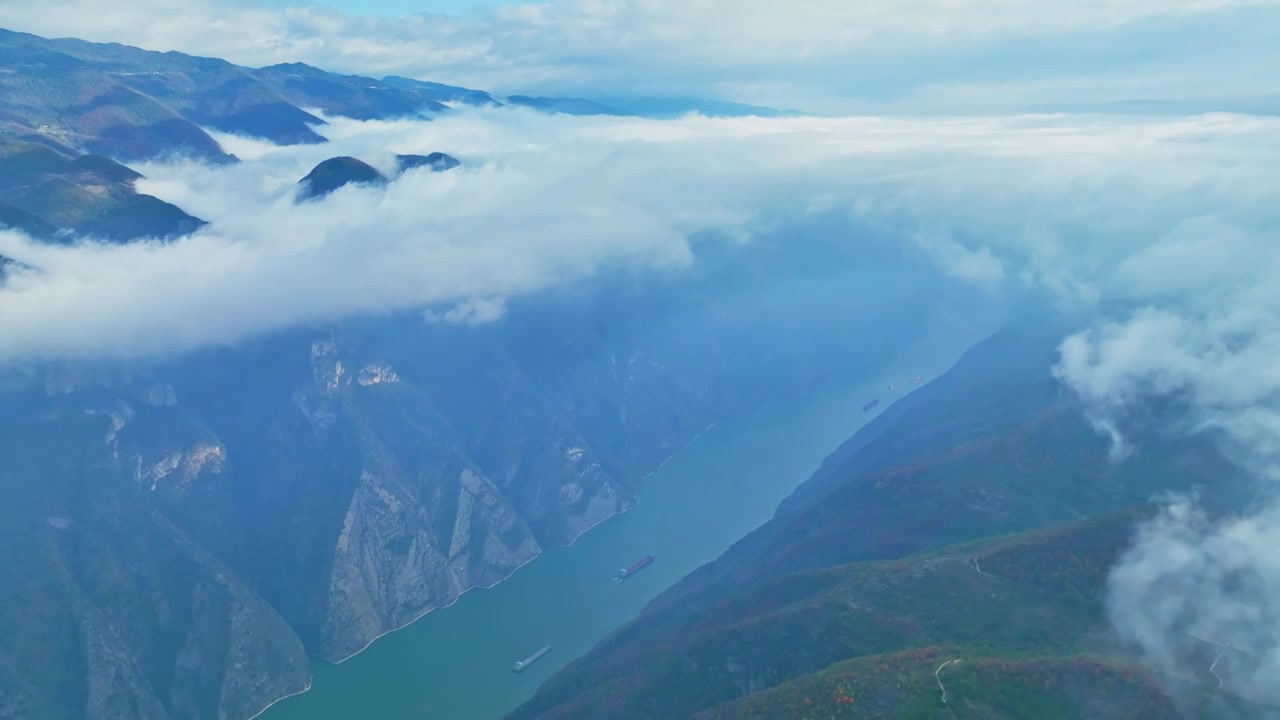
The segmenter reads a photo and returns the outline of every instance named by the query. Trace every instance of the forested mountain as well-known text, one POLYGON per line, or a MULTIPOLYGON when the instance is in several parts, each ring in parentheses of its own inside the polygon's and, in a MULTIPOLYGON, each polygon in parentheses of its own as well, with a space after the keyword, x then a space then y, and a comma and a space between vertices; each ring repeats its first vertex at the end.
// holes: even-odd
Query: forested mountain
POLYGON ((1147 416, 1132 420, 1142 451, 1120 463, 1110 458, 1109 441, 1088 424, 1083 410, 1049 373, 1063 326, 1038 318, 1014 325, 971 350, 952 371, 892 406, 844 445, 780 508, 775 518, 658 598, 635 620, 552 678, 511 719, 540 718, 983 718, 1272 717, 1276 711, 1250 702, 1228 676, 1231 664, 1252 661, 1242 654, 1218 665, 1224 687, 1207 671, 1218 651, 1207 641, 1187 663, 1196 672, 1176 678, 1154 675, 1110 635, 1104 602, 1107 577, 1155 493, 1215 481, 1219 507, 1232 507, 1249 497, 1249 485, 1209 439, 1190 441, 1167 433, 1169 408, 1149 407, 1147 416))

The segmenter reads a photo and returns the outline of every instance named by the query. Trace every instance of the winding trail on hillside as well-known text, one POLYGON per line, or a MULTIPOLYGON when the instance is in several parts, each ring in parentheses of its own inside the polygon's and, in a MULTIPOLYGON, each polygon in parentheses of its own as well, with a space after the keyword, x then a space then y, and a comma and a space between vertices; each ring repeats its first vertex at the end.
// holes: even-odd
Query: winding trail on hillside
POLYGON ((1216 672, 1216 668, 1223 657, 1233 652, 1249 657, 1253 654, 1228 643, 1220 642, 1199 636, 1193 633, 1187 632, 1188 636, 1196 640, 1222 649, 1215 657, 1208 670, 1208 671, 1218 682, 1217 688, 1224 688, 1224 679, 1216 672))
POLYGON ((979 574, 984 576, 993 578, 998 577, 986 572, 981 569, 979 562, 979 556, 975 555, 972 559, 972 564, 974 568, 979 574))
POLYGON ((1218 663, 1224 656, 1228 654, 1232 650, 1225 650, 1217 655, 1209 668, 1209 673, 1213 675, 1218 682, 1218 688, 1223 688, 1223 678, 1216 673, 1216 667, 1218 663))
POLYGON ((941 670, 952 664, 957 664, 961 662, 961 659, 952 659, 941 664, 935 671, 935 678, 941 691, 941 700, 944 704, 948 703, 946 689, 940 677, 941 670))

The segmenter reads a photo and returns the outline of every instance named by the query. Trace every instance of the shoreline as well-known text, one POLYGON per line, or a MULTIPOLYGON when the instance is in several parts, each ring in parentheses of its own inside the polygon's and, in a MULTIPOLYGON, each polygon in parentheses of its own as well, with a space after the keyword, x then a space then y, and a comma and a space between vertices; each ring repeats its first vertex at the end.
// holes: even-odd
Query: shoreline
MULTIPOLYGON (((448 604, 427 609, 401 625, 378 634, 358 650, 336 661, 317 655, 309 655, 332 666, 338 666, 363 653, 381 638, 409 627, 434 611, 449 609, 469 593, 478 589, 491 589, 512 578, 516 573, 536 560, 542 555, 545 549, 540 547, 539 551, 498 580, 488 586, 476 585, 461 592, 448 604)), ((718 426, 719 422, 712 422, 679 447, 674 450, 653 469, 641 477, 636 496, 628 507, 604 518, 575 535, 567 545, 554 547, 572 548, 580 538, 609 521, 622 516, 639 505, 638 494, 644 483, 661 470, 677 455, 690 447, 709 432, 718 426)), ((314 679, 314 673, 310 673, 306 687, 303 690, 283 696, 271 702, 257 713, 245 720, 255 720, 277 704, 311 691, 314 679)))
POLYGON ((445 605, 431 607, 426 609, 403 624, 383 632, 370 639, 364 646, 339 660, 334 661, 317 654, 312 656, 330 665, 337 666, 359 655, 369 648, 378 640, 397 631, 405 629, 435 611, 448 609, 454 605, 470 592, 477 590, 491 589, 511 578, 517 572, 531 563, 543 554, 541 547, 534 555, 518 565, 500 579, 488 585, 474 585, 463 590, 455 598, 445 605))
POLYGON ((672 452, 652 470, 641 477, 637 490, 637 495, 627 507, 599 521, 583 530, 573 537, 566 546, 552 546, 557 547, 572 548, 580 538, 609 521, 622 516, 634 509, 640 504, 638 495, 645 482, 664 467, 677 455, 690 447, 708 432, 716 427, 718 423, 713 422, 699 432, 691 439, 672 452))
POLYGON ((284 701, 304 694, 310 691, 312 687, 315 675, 309 672, 307 682, 305 686, 302 690, 285 695, 270 702, 256 713, 246 720, 254 720, 269 710, 277 704, 284 701))
MULTIPOLYGON (((358 650, 338 660, 331 660, 321 655, 310 655, 332 666, 338 666, 368 650, 376 641, 386 636, 407 628, 433 612, 450 608, 472 591, 492 589, 513 577, 516 573, 536 560, 542 555, 546 548, 540 548, 538 552, 514 568, 500 579, 488 585, 474 585, 462 591, 446 605, 427 608, 403 624, 376 635, 358 650)), ((714 421, 696 434, 688 441, 673 451, 652 470, 640 478, 640 486, 668 464, 676 455, 690 447, 707 433, 719 425, 714 421)), ((550 547, 572 548, 579 539, 610 520, 620 517, 638 506, 640 500, 636 496, 627 507, 602 519, 583 530, 573 537, 567 545, 550 547)), ((246 720, 254 720, 275 704, 308 692, 313 684, 309 677, 306 689, 287 695, 272 702, 256 714, 246 720)))

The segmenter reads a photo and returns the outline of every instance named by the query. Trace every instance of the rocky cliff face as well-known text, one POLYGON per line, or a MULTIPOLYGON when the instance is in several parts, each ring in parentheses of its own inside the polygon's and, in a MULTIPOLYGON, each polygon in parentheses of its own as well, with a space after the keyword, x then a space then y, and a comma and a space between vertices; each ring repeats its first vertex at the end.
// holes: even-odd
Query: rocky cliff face
POLYGON ((355 653, 377 636, 405 625, 429 610, 448 605, 469 588, 494 584, 537 555, 541 548, 528 527, 487 480, 465 466, 453 477, 442 477, 429 488, 415 487, 403 469, 393 464, 363 471, 336 540, 321 642, 326 656, 339 661, 355 653))
POLYGON ((457 476, 438 485, 430 498, 422 498, 395 473, 364 472, 346 515, 336 545, 322 643, 327 653, 340 660, 362 649, 372 638, 407 624, 429 610, 448 605, 469 588, 495 584, 537 554, 541 548, 526 525, 489 482, 466 467, 457 476), (438 531, 428 520, 447 512, 452 515, 438 531))
POLYGON ((310 675, 306 652, 286 621, 239 577, 166 516, 156 498, 210 474, 209 448, 204 438, 175 434, 159 447, 127 438, 131 423, 144 414, 120 399, 105 405, 80 395, 51 396, 38 392, 9 398, 0 417, 0 452, 6 460, 4 480, 9 503, 0 517, 0 539, 8 550, 0 560, 0 617, 7 639, 0 661, 0 718, 155 718, 246 718, 279 697, 304 690, 310 675))
MULTIPOLYGON (((494 585, 539 554, 543 543, 559 539, 539 536, 525 519, 538 516, 523 508, 490 478, 422 387, 404 380, 389 362, 361 362, 348 356, 335 338, 329 337, 310 343, 311 382, 294 392, 293 399, 321 444, 345 443, 354 477, 326 569, 323 607, 320 611, 316 652, 331 660, 341 660, 362 649, 375 638, 408 623, 433 609, 449 605, 468 589, 494 585)), ((559 468, 549 468, 544 482, 557 484, 556 508, 569 532, 581 532, 626 507, 624 497, 580 446, 559 468)), ((564 454, 557 445, 544 452, 564 454)))

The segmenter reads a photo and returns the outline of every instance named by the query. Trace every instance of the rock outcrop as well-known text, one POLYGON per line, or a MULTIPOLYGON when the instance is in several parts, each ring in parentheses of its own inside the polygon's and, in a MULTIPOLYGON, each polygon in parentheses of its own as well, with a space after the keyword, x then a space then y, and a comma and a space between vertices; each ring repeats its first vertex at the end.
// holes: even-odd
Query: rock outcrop
POLYGON ((320 163, 306 176, 299 181, 298 200, 303 201, 322 198, 342 187, 349 185, 381 186, 386 184, 387 178, 369 164, 350 156, 343 156, 328 159, 320 163))
POLYGON ((441 172, 456 168, 462 164, 459 160, 447 154, 440 152, 433 152, 428 155, 402 154, 396 156, 398 172, 402 173, 415 168, 424 167, 428 168, 433 172, 441 172))
MULTIPOLYGON (((138 488, 127 458, 117 458, 117 444, 131 446, 135 419, 118 405, 109 412, 89 413, 72 406, 16 433, 0 433, 0 451, 6 459, 6 490, 10 504, 0 521, 0 539, 9 551, 0 556, 0 608, 5 622, 25 618, 7 637, 0 663, 0 717, 175 720, 179 718, 245 719, 280 697, 304 690, 310 678, 305 648, 282 616, 164 512, 166 487, 138 488), (63 462, 48 464, 49 452, 63 462)), ((1 415, 9 428, 15 417, 10 406, 1 415)), ((180 460, 172 472, 183 473, 180 460)))
MULTIPOLYGON (((380 187, 388 183, 389 179, 375 168, 362 160, 347 156, 342 156, 328 159, 320 163, 305 177, 298 182, 298 202, 320 199, 341 188, 350 185, 380 187)), ((460 161, 446 153, 434 152, 428 155, 396 155, 396 175, 418 168, 426 168, 433 172, 443 172, 460 166, 460 161)))
POLYGON ((541 551, 529 528, 489 482, 465 466, 456 476, 430 489, 430 497, 423 498, 398 468, 388 467, 378 471, 364 471, 345 517, 335 548, 328 603, 321 643, 329 660, 341 660, 361 650, 376 637, 403 626, 430 610, 451 604, 462 593, 472 588, 496 584, 541 551))

